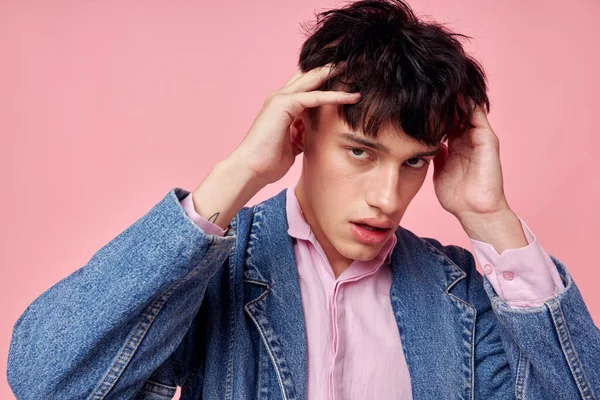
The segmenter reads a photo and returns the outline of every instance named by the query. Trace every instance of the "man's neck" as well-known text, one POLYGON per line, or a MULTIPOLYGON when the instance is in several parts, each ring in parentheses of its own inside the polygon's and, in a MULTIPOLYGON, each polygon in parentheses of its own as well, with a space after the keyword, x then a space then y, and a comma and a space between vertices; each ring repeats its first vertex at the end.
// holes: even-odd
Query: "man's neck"
POLYGON ((310 227, 317 241, 323 250, 328 261, 332 269, 334 275, 336 279, 352 264, 353 260, 343 257, 334 247, 324 234, 313 216, 312 210, 304 194, 304 185, 302 179, 300 179, 296 187, 294 192, 300 206, 303 211, 303 215, 306 222, 310 227))

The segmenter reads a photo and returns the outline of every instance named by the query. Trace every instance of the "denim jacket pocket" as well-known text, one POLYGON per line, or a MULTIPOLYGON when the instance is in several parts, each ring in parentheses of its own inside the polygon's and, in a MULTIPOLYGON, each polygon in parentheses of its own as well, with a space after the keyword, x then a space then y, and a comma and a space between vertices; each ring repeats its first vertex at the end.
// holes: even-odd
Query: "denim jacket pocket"
POLYGON ((165 385, 160 383, 148 380, 137 394, 135 395, 134 400, 157 400, 172 399, 176 392, 176 386, 165 385))

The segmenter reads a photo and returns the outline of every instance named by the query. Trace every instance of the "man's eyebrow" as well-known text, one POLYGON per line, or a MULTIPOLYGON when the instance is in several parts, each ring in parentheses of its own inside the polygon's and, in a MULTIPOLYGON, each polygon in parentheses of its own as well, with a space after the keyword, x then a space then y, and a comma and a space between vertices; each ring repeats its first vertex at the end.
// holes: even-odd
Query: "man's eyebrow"
MULTIPOLYGON (((374 149, 386 153, 390 154, 390 149, 382 144, 368 140, 358 136, 347 133, 343 133, 342 136, 346 139, 351 141, 374 149)), ((439 154, 441 150, 441 147, 434 150, 425 152, 421 152, 413 154, 411 158, 417 158, 429 156, 435 156, 439 154)))
POLYGON ((358 136, 347 133, 343 133, 342 136, 346 139, 361 145, 363 145, 385 153, 390 153, 390 149, 385 146, 379 143, 373 142, 371 141, 358 136))
POLYGON ((422 152, 414 154, 413 157, 416 158, 424 157, 429 156, 435 156, 439 154, 441 150, 441 147, 437 149, 432 151, 426 152, 422 152))

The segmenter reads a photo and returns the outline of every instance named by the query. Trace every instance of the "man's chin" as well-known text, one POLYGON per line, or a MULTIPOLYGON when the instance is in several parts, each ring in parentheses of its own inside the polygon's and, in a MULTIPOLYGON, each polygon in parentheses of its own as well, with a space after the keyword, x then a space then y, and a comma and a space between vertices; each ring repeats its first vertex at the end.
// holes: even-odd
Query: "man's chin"
POLYGON ((358 261, 369 261, 376 257, 381 249, 381 246, 369 246, 362 244, 353 243, 345 245, 342 249, 338 250, 342 256, 348 259, 358 261))

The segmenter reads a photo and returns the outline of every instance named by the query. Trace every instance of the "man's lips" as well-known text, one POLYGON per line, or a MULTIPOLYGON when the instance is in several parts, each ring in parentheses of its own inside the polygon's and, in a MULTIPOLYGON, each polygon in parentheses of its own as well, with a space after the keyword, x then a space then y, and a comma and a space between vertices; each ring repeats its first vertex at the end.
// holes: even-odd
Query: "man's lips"
POLYGON ((350 230, 356 240, 368 245, 377 245, 383 242, 389 235, 392 230, 387 221, 373 220, 364 220, 352 221, 350 224, 350 230), (371 223, 366 223, 368 221, 371 223))
POLYGON ((394 227, 394 225, 391 221, 387 220, 381 220, 373 218, 367 218, 365 219, 351 221, 352 223, 363 226, 369 229, 384 230, 388 230, 394 227))

